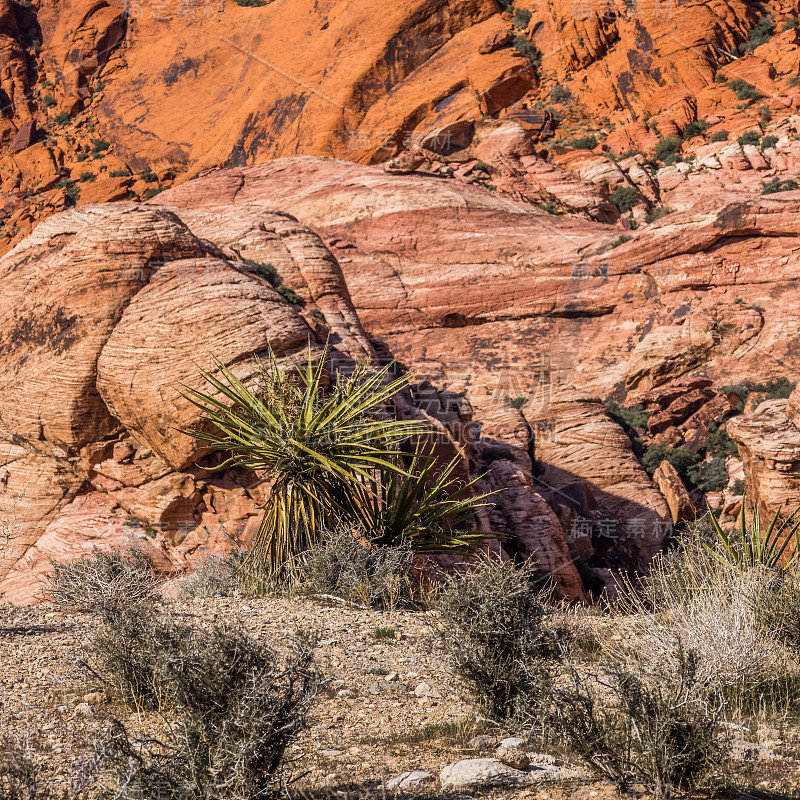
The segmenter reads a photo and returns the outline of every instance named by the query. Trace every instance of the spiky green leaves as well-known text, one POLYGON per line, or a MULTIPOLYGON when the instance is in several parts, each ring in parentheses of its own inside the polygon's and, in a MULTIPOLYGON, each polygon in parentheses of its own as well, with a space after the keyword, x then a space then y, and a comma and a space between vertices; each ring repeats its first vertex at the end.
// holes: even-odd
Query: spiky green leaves
POLYGON ((738 542, 728 535, 709 508, 709 517, 724 551, 722 555, 714 549, 704 545, 715 558, 739 572, 758 566, 774 569, 782 566, 788 568, 795 565, 800 557, 800 519, 797 518, 800 508, 794 510, 787 519, 779 523, 780 511, 776 512, 765 531, 762 528, 758 503, 755 504, 752 525, 748 528, 745 520, 744 495, 740 516, 738 542), (795 544, 794 551, 786 563, 781 566, 781 560, 791 541, 795 544))
POLYGON ((486 535, 470 532, 468 523, 488 495, 473 497, 474 482, 464 483, 453 477, 458 457, 438 472, 433 457, 407 445, 426 430, 418 421, 396 419, 386 407, 406 383, 405 379, 386 380, 391 365, 372 371, 361 365, 349 376, 338 375, 327 392, 323 391, 327 348, 316 362, 309 347, 305 365, 283 372, 271 351, 267 364, 257 363, 257 389, 250 389, 220 362, 216 374, 201 372, 214 391, 207 393, 187 388, 184 396, 203 412, 203 429, 185 431, 213 449, 230 453, 223 466, 237 465, 275 478, 259 531, 252 544, 252 555, 272 572, 280 571, 295 557, 318 544, 326 527, 341 526, 359 527, 381 543, 406 546, 428 552, 452 551, 486 535), (403 468, 402 454, 413 452, 410 470, 403 468))

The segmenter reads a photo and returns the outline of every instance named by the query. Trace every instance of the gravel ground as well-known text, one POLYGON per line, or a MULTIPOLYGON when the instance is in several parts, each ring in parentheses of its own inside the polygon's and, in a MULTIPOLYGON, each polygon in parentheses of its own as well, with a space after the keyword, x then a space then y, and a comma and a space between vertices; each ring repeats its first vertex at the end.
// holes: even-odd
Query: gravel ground
MULTIPOLYGON (((311 723, 292 753, 296 786, 309 794, 348 797, 383 797, 382 781, 407 770, 425 770, 437 775, 449 763, 478 755, 465 746, 471 737, 487 731, 498 738, 519 733, 477 722, 473 708, 461 699, 441 657, 428 647, 429 633, 425 613, 368 611, 306 599, 219 597, 168 602, 165 607, 171 614, 192 616, 199 624, 238 618, 254 636, 262 636, 279 649, 286 648, 297 628, 313 629, 320 638, 316 657, 329 683, 312 714, 311 723), (420 698, 423 683, 431 688, 420 698)), ((65 614, 45 604, 30 608, 0 606, 0 731, 30 741, 41 753, 39 758, 48 772, 65 780, 77 755, 89 752, 92 742, 102 738, 112 718, 121 719, 130 729, 157 733, 161 721, 153 715, 135 714, 107 701, 80 662, 85 648, 99 624, 90 614, 65 614)), ((795 746, 774 747, 780 759, 751 759, 741 765, 740 776, 763 797, 797 797, 800 780, 795 746)), ((609 783, 586 780, 564 784, 482 793, 486 796, 522 798, 570 798, 596 800, 616 795, 609 783)), ((797 742, 796 732, 783 730, 781 742, 797 742)))

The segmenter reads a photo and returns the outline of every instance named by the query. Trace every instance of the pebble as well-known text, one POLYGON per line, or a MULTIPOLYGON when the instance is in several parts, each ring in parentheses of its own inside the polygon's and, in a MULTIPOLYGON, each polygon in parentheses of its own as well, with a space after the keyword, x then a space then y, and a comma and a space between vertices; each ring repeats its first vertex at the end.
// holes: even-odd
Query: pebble
POLYGON ((422 681, 414 690, 414 694, 418 697, 423 698, 428 698, 441 699, 442 696, 440 692, 431 686, 426 682, 422 681))

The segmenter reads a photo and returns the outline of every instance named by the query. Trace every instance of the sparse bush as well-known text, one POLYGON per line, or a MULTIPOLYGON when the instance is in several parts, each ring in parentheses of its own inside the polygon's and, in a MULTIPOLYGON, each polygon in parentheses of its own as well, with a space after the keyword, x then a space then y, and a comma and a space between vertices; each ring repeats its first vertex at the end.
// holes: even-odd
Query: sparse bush
POLYGON ((190 598, 204 598, 227 595, 235 583, 232 565, 232 559, 225 555, 212 555, 199 559, 194 565, 193 570, 181 581, 180 592, 183 597, 190 598))
POLYGON ((700 461, 700 456, 684 448, 674 448, 659 444, 653 444, 645 450, 642 459, 642 464, 650 477, 665 459, 678 471, 684 480, 688 482, 688 469, 700 461))
POLYGON ((686 472, 689 484, 702 492, 715 492, 722 491, 727 484, 728 478, 724 458, 714 457, 689 467, 686 472))
POLYGON ((549 692, 558 658, 555 636, 545 627, 547 594, 538 587, 538 577, 530 566, 518 567, 485 556, 474 568, 446 579, 434 602, 438 617, 432 624, 436 642, 445 654, 455 675, 467 691, 485 712, 498 719, 514 719, 541 706, 549 692))
POLYGON ((142 181, 153 183, 158 181, 158 177, 152 170, 149 166, 139 172, 139 177, 142 181))
POLYGON ((684 130, 682 136, 683 140, 686 141, 699 135, 702 135, 709 128, 709 123, 704 120, 696 120, 689 123, 684 130))
POLYGON ((527 9, 520 8, 515 10, 512 19, 512 25, 518 28, 523 29, 527 28, 532 17, 532 12, 527 9))
POLYGON ((674 135, 660 138, 655 148, 654 155, 655 160, 664 162, 671 157, 677 156, 680 151, 682 143, 681 139, 674 135))
POLYGON ((772 114, 767 104, 765 104, 759 107, 759 114, 761 122, 765 127, 772 119, 772 114))
POLYGON ((92 154, 97 156, 103 153, 109 149, 111 145, 109 141, 102 139, 96 138, 92 140, 92 154))
POLYGON ((739 457, 738 447, 734 440, 730 437, 726 430, 721 428, 717 428, 711 432, 706 441, 705 449, 708 454, 714 457, 723 459, 729 456, 737 458, 739 457))
POLYGON ((276 291, 288 302, 292 304, 301 306, 305 305, 305 301, 297 292, 282 284, 275 287, 276 291))
POLYGON ((125 552, 115 551, 108 553, 96 551, 91 555, 69 562, 59 562, 51 561, 52 571, 47 580, 45 595, 52 603, 67 610, 99 614, 109 620, 115 619, 127 608, 153 603, 159 596, 158 583, 150 557, 134 547, 125 552))
POLYGON ((410 602, 413 596, 414 584, 411 570, 413 555, 407 548, 371 545, 363 535, 345 528, 338 528, 324 533, 323 542, 299 559, 295 580, 298 591, 335 596, 347 601, 373 608, 393 609, 401 604, 410 602))
POLYGON ((758 145, 761 138, 759 132, 753 130, 749 130, 740 135, 737 139, 737 143, 742 146, 749 145, 758 145))
POLYGON ((674 209, 664 206, 656 206, 649 211, 646 216, 646 223, 652 223, 674 212, 674 209))
MULTIPOLYGON (((0 800, 85 800, 97 785, 98 769, 103 756, 99 754, 74 761, 69 775, 46 775, 35 759, 35 754, 29 739, 20 740, 6 734, 0 740, 0 800)), ((38 755, 46 757, 46 752, 38 755)))
POLYGON ((730 135, 727 130, 721 130, 713 132, 710 137, 710 142, 716 143, 719 142, 727 141, 730 135))
POLYGON ((526 58, 533 64, 538 67, 541 60, 541 55, 535 45, 525 36, 521 34, 514 35, 512 42, 513 46, 520 54, 526 58))
POLYGON ((771 38, 774 32, 774 24, 771 15, 768 14, 761 17, 750 31, 748 37, 748 41, 739 45, 739 49, 740 53, 750 53, 761 45, 767 43, 771 38))
POLYGON ((75 205, 79 199, 80 195, 80 191, 78 186, 73 181, 68 178, 61 178, 55 183, 55 188, 59 189, 63 188, 69 205, 75 205))
MULTIPOLYGON (((154 797, 199 800, 217 796, 221 786, 227 799, 242 800, 276 797, 282 786, 285 751, 305 727, 308 713, 323 683, 313 658, 311 641, 305 635, 297 638, 293 652, 282 661, 267 644, 252 639, 236 624, 199 629, 149 614, 134 613, 124 623, 135 625, 137 642, 133 654, 149 671, 146 683, 128 687, 128 693, 145 689, 155 693, 141 696, 155 706, 169 710, 164 739, 133 739, 120 723, 116 723, 108 748, 120 768, 120 798, 154 797)), ((124 663, 130 652, 127 645, 118 648, 117 661, 103 660, 106 680, 122 686, 141 665, 124 663)), ((105 634, 105 653, 120 635, 116 627, 109 626, 105 634)))
POLYGON ((624 407, 611 398, 607 398, 604 404, 609 413, 617 423, 627 430, 637 428, 644 428, 652 412, 646 412, 639 403, 630 407, 624 407))
POLYGON ((737 99, 741 101, 750 100, 754 101, 763 98, 756 89, 754 85, 742 79, 738 78, 727 82, 728 87, 736 94, 737 99))
POLYGON ((776 177, 769 181, 762 183, 762 195, 791 191, 797 190, 800 186, 797 181, 790 179, 783 181, 776 177))
POLYGON ((764 136, 761 142, 761 147, 762 151, 775 146, 779 140, 779 137, 769 134, 771 135, 764 136))
POLYGON ((581 149, 592 150, 596 148, 598 144, 597 138, 593 135, 588 135, 586 136, 577 138, 568 143, 572 147, 575 149, 581 149))
POLYGON ((567 88, 559 84, 552 89, 550 93, 550 101, 554 103, 563 103, 569 101, 571 98, 571 93, 567 88))
POLYGON ((143 192, 142 197, 142 201, 146 202, 154 197, 163 191, 165 187, 158 186, 160 187, 149 187, 143 192))
POLYGON ((234 0, 238 5, 244 7, 261 7, 268 4, 273 0, 234 0))
POLYGON ((43 108, 46 109, 50 108, 56 105, 56 100, 54 96, 50 94, 47 94, 42 97, 41 103, 43 108))
POLYGON ((573 666, 569 681, 555 689, 551 725, 553 733, 563 746, 593 771, 612 781, 624 792, 634 780, 643 780, 652 786, 656 797, 670 796, 674 788, 687 789, 697 785, 719 762, 726 749, 719 733, 723 701, 708 692, 697 675, 697 655, 679 648, 675 659, 665 664, 655 673, 647 673, 637 665, 610 664, 607 677, 583 676, 573 666))
POLYGON ((630 211, 638 198, 639 194, 636 188, 631 186, 619 186, 614 189, 610 196, 611 202, 615 204, 621 213, 630 211))
POLYGON ((539 207, 547 213, 553 215, 560 215, 560 211, 554 202, 550 201, 546 201, 546 202, 538 204, 539 207))
POLYGON ((55 115, 54 119, 54 123, 58 125, 67 125, 70 121, 70 117, 67 111, 62 111, 55 115))
POLYGON ((745 488, 745 482, 741 479, 736 479, 731 486, 730 490, 733 495, 743 496, 745 488))
POLYGON ((609 245, 609 249, 614 249, 618 247, 627 242, 631 241, 633 237, 627 234, 623 234, 616 239, 609 245))
POLYGON ((89 171, 85 171, 79 174, 78 180, 81 182, 93 182, 96 178, 95 174, 89 171))
POLYGON ((795 383, 790 381, 787 378, 784 377, 760 383, 751 381, 746 381, 740 384, 721 386, 722 391, 736 393, 744 403, 752 392, 767 394, 768 399, 787 399, 795 388, 795 383))
POLYGON ((118 170, 114 170, 110 171, 109 176, 112 177, 130 177, 130 172, 126 169, 122 169, 118 170))
POLYGON ((277 270, 273 264, 269 262, 266 263, 254 261, 249 259, 243 259, 243 262, 251 272, 267 280, 272 286, 277 287, 280 283, 280 277, 277 270))

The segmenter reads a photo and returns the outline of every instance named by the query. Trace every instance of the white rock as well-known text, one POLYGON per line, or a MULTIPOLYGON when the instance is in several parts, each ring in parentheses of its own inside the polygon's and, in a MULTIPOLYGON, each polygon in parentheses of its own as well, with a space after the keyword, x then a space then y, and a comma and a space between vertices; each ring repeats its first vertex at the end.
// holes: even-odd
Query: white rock
POLYGON ((526 739, 519 737, 509 737, 504 739, 499 743, 498 747, 517 748, 521 747, 526 743, 526 739))
POLYGON ((440 778, 443 790, 454 789, 459 790, 498 787, 517 787, 531 784, 533 780, 529 773, 508 767, 497 759, 491 758, 478 758, 459 761, 444 768, 441 773, 440 778))
POLYGON ((415 688, 414 693, 417 697, 422 697, 438 699, 442 697, 441 693, 427 683, 423 681, 415 688))
POLYGON ((385 788, 392 790, 404 790, 422 787, 427 785, 435 781, 435 777, 432 773, 420 770, 414 770, 401 773, 386 782, 385 788))
POLYGON ((485 751, 494 748, 496 744, 496 738, 489 735, 483 734, 473 737, 467 744, 467 748, 472 750, 485 751))
POLYGON ((322 755, 329 758, 333 758, 338 757, 344 754, 344 751, 335 749, 327 749, 320 751, 322 755))

